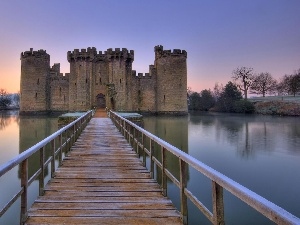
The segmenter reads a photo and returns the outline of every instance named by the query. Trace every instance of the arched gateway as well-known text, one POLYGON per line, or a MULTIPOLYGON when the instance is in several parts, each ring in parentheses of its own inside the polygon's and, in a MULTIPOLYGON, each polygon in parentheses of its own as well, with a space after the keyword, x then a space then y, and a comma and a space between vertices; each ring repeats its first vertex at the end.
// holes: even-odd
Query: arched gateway
POLYGON ((106 106, 106 104, 105 95, 101 93, 100 93, 96 96, 96 100, 97 108, 105 108, 106 106))

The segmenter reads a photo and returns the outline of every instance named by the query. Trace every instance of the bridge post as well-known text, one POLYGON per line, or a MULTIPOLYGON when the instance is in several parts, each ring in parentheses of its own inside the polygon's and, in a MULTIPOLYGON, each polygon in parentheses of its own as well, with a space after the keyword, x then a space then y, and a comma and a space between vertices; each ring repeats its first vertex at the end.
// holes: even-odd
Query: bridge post
POLYGON ((138 158, 140 156, 139 147, 139 139, 138 141, 139 137, 139 132, 136 128, 136 142, 137 140, 136 145, 136 151, 138 158))
POLYGON ((162 194, 165 196, 167 196, 167 176, 165 172, 165 168, 167 167, 166 150, 165 148, 161 146, 162 163, 162 194))
POLYGON ((180 197, 181 211, 182 221, 184 225, 187 225, 188 223, 188 210, 187 201, 187 197, 185 193, 185 189, 187 186, 187 164, 183 160, 179 158, 180 174, 180 197))
POLYGON ((45 168, 44 164, 45 160, 45 146, 40 149, 40 166, 41 172, 39 176, 39 196, 42 196, 44 193, 44 184, 45 168))
POLYGON ((223 194, 223 187, 222 187, 214 181, 212 181, 212 189, 213 207, 213 215, 214 225, 225 225, 224 215, 224 211, 223 194))
POLYGON ((56 146, 55 139, 56 141, 55 137, 51 142, 51 158, 52 156, 51 165, 51 178, 55 177, 54 176, 55 170, 55 156, 56 146))
POLYGON ((74 124, 73 127, 73 133, 72 138, 73 136, 72 140, 73 140, 70 145, 70 149, 71 147, 75 142, 76 140, 76 126, 75 128, 76 124, 74 124))
POLYGON ((150 139, 150 148, 149 146, 150 153, 150 157, 149 155, 150 159, 150 174, 152 179, 154 179, 154 168, 153 153, 153 148, 152 139, 150 139))
POLYGON ((28 216, 27 210, 28 204, 27 206, 28 199, 27 201, 28 195, 28 158, 21 163, 21 188, 23 189, 23 193, 21 195, 21 202, 20 223, 21 225, 24 224, 28 216))
MULTIPOLYGON (((60 142, 59 155, 58 153, 59 157, 59 166, 63 165, 62 164, 62 144, 63 146, 62 141, 62 132, 59 136, 59 144, 60 142)), ((66 145, 67 143, 68 137, 66 137, 66 145)))
POLYGON ((146 159, 145 144, 144 137, 144 133, 142 133, 142 154, 143 162, 143 166, 146 167, 146 159))

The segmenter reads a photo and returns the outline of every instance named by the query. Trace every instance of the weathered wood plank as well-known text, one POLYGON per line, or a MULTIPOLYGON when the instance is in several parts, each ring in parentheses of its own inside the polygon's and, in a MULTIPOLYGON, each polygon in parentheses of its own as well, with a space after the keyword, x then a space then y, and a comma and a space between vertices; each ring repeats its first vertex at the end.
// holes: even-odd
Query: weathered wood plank
POLYGON ((69 224, 76 225, 89 225, 93 224, 110 225, 114 225, 118 224, 125 225, 132 225, 136 224, 143 225, 171 225, 182 224, 179 217, 154 218, 144 218, 138 217, 140 218, 134 217, 133 218, 127 217, 29 217, 29 218, 25 224, 26 225, 50 225, 48 224, 55 225, 69 224))
POLYGON ((109 119, 99 118, 93 118, 66 156, 62 166, 57 170, 53 179, 49 181, 45 188, 45 194, 37 199, 29 211, 28 215, 28 219, 25 224, 31 225, 56 224, 133 224, 146 224, 150 225, 173 224, 181 224, 180 215, 168 198, 162 196, 160 187, 154 180, 150 179, 150 175, 130 146, 109 119))
POLYGON ((157 196, 162 197, 161 195, 161 191, 160 190, 156 190, 151 192, 138 191, 132 192, 110 192, 106 191, 98 192, 82 192, 70 191, 60 192, 53 190, 47 190, 49 191, 45 192, 44 196, 66 196, 66 198, 70 196, 71 195, 75 197, 73 198, 80 197, 117 197, 121 196, 138 197, 145 197, 145 198, 153 196, 157 196))
POLYGON ((161 202, 165 201, 166 203, 170 203, 170 200, 166 198, 161 199, 161 196, 148 197, 140 196, 133 196, 135 197, 129 196, 81 196, 77 196, 73 197, 72 193, 69 195, 52 196, 46 195, 48 196, 41 196, 38 200, 34 201, 38 203, 55 202, 58 202, 56 203, 63 202, 83 202, 92 203, 113 202, 139 202, 144 203, 145 201, 150 202, 161 202))
POLYGON ((89 209, 100 209, 104 210, 111 209, 121 209, 125 210, 134 209, 143 209, 141 210, 150 209, 157 210, 170 209, 174 209, 172 204, 171 201, 165 201, 165 200, 161 202, 160 201, 154 202, 133 202, 135 203, 127 202, 114 202, 112 203, 108 202, 104 202, 100 204, 99 203, 89 202, 45 202, 47 203, 41 202, 35 202, 31 209, 45 209, 43 210, 49 209, 53 210, 54 209, 73 210, 78 209, 76 210, 89 209))
POLYGON ((139 217, 146 218, 156 217, 158 218, 165 217, 169 217, 173 216, 177 217, 179 216, 177 211, 173 209, 168 210, 166 209, 161 209, 155 210, 151 209, 135 210, 125 210, 113 209, 97 210, 93 209, 85 210, 68 210, 60 210, 62 209, 56 210, 48 210, 42 209, 44 210, 39 210, 32 209, 30 212, 31 216, 46 217, 56 217, 58 216, 65 217, 69 215, 73 216, 82 217, 137 217, 134 215, 139 214, 139 217))
MULTIPOLYGON (((68 184, 73 183, 112 183, 116 184, 123 183, 153 183, 157 184, 158 183, 154 180, 146 179, 148 178, 142 179, 143 178, 137 179, 117 179, 113 178, 101 179, 79 179, 73 178, 75 179, 70 178, 69 180, 68 178, 68 184)), ((49 184, 54 183, 65 183, 65 179, 61 179, 57 178, 49 181, 49 184)))

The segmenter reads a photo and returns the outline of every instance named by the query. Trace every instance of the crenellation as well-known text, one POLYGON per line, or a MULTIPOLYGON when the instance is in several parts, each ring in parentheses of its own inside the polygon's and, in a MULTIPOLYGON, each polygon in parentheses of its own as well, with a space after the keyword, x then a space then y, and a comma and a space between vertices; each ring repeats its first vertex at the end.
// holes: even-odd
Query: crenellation
POLYGON ((47 60, 50 60, 50 55, 46 53, 46 50, 41 49, 37 51, 33 51, 33 48, 30 48, 30 51, 26 51, 21 53, 20 58, 20 59, 30 57, 43 58, 47 60))
POLYGON ((53 72, 57 72, 55 73, 60 74, 60 63, 53 63, 55 64, 51 67, 50 71, 53 72))
POLYGON ((139 79, 151 79, 152 77, 153 76, 149 73, 144 73, 146 74, 142 73, 138 73, 136 76, 136 71, 131 71, 134 73, 132 73, 134 77, 134 78, 139 79))
POLYGON ((149 72, 145 73, 137 73, 136 70, 132 70, 132 63, 134 60, 134 50, 127 50, 127 48, 109 48, 105 51, 99 51, 94 47, 89 47, 85 49, 76 49, 67 52, 67 59, 70 64, 70 73, 60 73, 60 64, 56 63, 50 67, 50 55, 43 49, 36 51, 32 49, 21 54, 21 61, 22 65, 21 74, 21 112, 44 111, 84 111, 96 107, 106 107, 118 111, 144 111, 156 113, 162 113, 175 112, 183 114, 187 112, 186 92, 187 86, 187 73, 186 62, 187 54, 185 50, 176 49, 172 50, 165 50, 161 44, 154 47, 155 55, 154 65, 149 65, 149 72))
POLYGON ((173 51, 171 50, 163 50, 163 46, 159 45, 154 48, 155 54, 155 58, 157 59, 162 57, 177 56, 181 56, 187 58, 187 52, 184 50, 177 49, 173 49, 173 51))
POLYGON ((121 58, 130 59, 132 62, 134 59, 134 51, 132 50, 128 51, 126 48, 122 48, 122 52, 120 48, 115 48, 115 51, 111 48, 107 49, 104 53, 101 50, 97 55, 97 51, 95 47, 90 47, 86 49, 81 49, 79 52, 79 49, 74 49, 74 51, 68 51, 67 54, 67 58, 69 62, 78 60, 87 60, 92 61, 94 60, 99 61, 103 61, 115 58, 121 58))

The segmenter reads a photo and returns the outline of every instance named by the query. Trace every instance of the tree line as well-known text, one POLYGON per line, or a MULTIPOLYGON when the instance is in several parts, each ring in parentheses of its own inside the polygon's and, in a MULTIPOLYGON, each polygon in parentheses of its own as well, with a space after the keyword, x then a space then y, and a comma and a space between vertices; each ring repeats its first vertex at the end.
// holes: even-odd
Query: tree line
POLYGON ((273 94, 283 95, 287 95, 287 94, 295 96, 300 93, 300 69, 294 72, 294 74, 289 75, 285 75, 277 81, 269 72, 264 72, 256 74, 254 73, 253 68, 244 67, 240 67, 232 71, 232 81, 230 81, 224 86, 216 83, 213 90, 202 90, 200 93, 194 92, 188 87, 188 102, 189 110, 212 111, 230 112, 247 113, 251 113, 255 110, 252 102, 248 101, 248 93, 261 95, 264 97, 268 94, 275 95, 273 94))
POLYGON ((261 94, 264 98, 266 94, 273 94, 284 95, 289 94, 294 96, 300 92, 300 68, 291 75, 285 75, 277 81, 272 76, 269 72, 263 72, 255 75, 252 68, 245 67, 241 67, 234 70, 232 78, 239 89, 243 92, 245 99, 247 99, 247 94, 248 90, 253 94, 261 94))
POLYGON ((17 94, 10 94, 4 89, 0 89, 0 109, 18 108, 19 107, 20 97, 19 93, 17 94))

